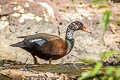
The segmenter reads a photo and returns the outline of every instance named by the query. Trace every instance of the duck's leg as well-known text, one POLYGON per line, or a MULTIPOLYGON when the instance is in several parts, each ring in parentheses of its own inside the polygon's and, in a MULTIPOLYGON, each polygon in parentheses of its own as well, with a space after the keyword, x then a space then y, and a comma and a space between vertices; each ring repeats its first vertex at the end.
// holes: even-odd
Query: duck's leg
POLYGON ((36 55, 32 55, 34 59, 34 64, 38 64, 37 59, 35 56, 36 55))
POLYGON ((52 58, 49 58, 49 64, 53 63, 52 62, 52 58))
POLYGON ((27 70, 29 69, 29 65, 27 64, 28 58, 27 58, 25 62, 24 68, 22 69, 27 70))
POLYGON ((27 70, 27 71, 31 69, 29 68, 33 66, 31 64, 27 64, 28 58, 27 58, 25 62, 24 68, 21 69, 25 71, 27 70))

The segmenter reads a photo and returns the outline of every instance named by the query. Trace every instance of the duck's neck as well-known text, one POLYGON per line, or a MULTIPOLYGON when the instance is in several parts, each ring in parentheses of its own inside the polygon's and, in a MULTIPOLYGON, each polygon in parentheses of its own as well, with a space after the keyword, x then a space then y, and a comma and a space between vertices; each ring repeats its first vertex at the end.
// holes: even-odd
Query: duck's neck
POLYGON ((68 28, 66 32, 66 35, 65 40, 67 44, 67 53, 69 53, 72 49, 74 45, 74 30, 72 30, 68 28))

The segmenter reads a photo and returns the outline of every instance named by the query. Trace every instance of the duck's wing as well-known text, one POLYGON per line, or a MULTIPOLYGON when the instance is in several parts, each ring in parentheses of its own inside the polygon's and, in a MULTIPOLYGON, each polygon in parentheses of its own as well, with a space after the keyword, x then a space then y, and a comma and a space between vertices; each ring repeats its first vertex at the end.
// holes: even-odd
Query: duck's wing
POLYGON ((28 48, 35 46, 41 47, 42 45, 50 41, 57 39, 61 39, 61 38, 54 35, 52 35, 44 33, 38 33, 40 34, 26 36, 21 36, 17 38, 24 38, 24 40, 15 44, 10 45, 10 46, 17 47, 30 47, 28 48))
POLYGON ((22 36, 17 37, 19 38, 30 39, 28 40, 33 39, 44 39, 49 40, 62 39, 60 37, 53 35, 45 33, 41 33, 34 35, 22 36))

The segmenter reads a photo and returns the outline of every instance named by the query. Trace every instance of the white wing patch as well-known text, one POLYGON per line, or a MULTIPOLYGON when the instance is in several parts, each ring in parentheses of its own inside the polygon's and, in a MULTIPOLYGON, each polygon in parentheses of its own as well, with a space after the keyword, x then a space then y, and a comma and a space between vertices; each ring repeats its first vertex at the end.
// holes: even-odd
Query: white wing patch
POLYGON ((43 40, 44 39, 32 39, 34 40, 30 40, 30 42, 35 42, 43 40))
POLYGON ((35 43, 40 46, 41 46, 47 41, 43 39, 33 39, 35 40, 30 40, 30 42, 35 43))

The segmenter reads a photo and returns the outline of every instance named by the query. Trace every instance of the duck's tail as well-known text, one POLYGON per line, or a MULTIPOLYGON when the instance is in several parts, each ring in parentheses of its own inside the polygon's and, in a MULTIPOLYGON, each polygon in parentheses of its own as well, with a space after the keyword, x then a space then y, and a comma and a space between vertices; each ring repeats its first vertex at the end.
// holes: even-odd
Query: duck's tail
POLYGON ((22 42, 14 43, 16 44, 12 44, 9 46, 16 47, 25 47, 25 45, 23 41, 22 42))
POLYGON ((26 38, 28 36, 18 36, 20 37, 16 37, 19 38, 26 38))

